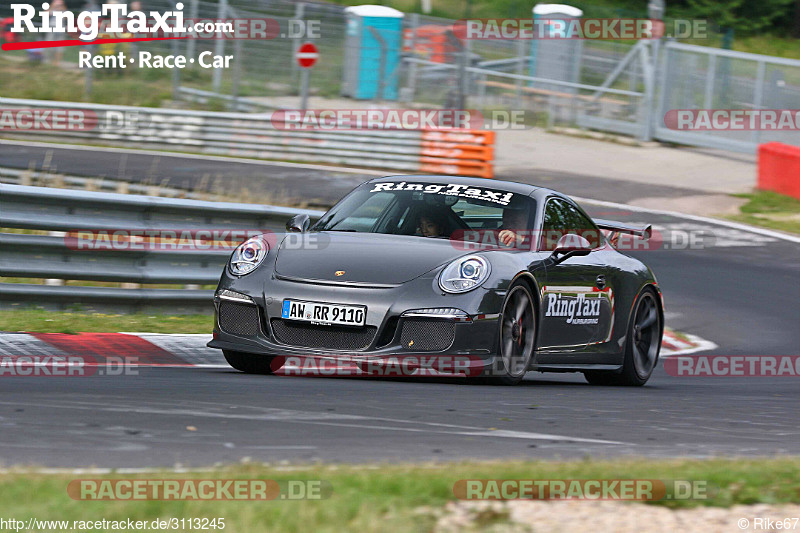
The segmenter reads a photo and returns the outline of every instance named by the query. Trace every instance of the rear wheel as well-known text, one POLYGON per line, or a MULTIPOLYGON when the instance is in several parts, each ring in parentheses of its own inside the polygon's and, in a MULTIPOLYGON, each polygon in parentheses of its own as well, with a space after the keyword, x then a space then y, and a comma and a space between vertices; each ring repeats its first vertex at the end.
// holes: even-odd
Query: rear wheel
POLYGON ((535 310, 534 300, 525 282, 518 282, 511 287, 506 297, 500 319, 500 327, 498 353, 500 357, 497 367, 492 367, 493 376, 487 376, 489 383, 503 385, 516 385, 523 379, 532 358, 535 345, 537 320, 535 310))
POLYGON ((280 366, 274 367, 273 363, 277 363, 275 356, 267 356, 227 350, 223 350, 223 355, 230 366, 237 370, 250 374, 273 374, 273 371, 280 366))
POLYGON ((635 310, 628 328, 626 340, 625 357, 622 371, 618 373, 595 371, 588 371, 584 373, 586 379, 590 384, 609 385, 642 386, 648 381, 657 363, 660 349, 662 332, 661 317, 658 308, 658 302, 654 291, 650 287, 642 291, 637 299, 635 310))

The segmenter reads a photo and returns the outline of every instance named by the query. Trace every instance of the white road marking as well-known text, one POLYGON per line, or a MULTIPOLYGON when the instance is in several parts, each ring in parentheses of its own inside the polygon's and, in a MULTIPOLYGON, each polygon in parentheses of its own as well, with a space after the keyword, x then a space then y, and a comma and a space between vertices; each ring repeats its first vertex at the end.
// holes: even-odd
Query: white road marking
MULTIPOLYGON (((673 223, 652 223, 653 231, 659 234, 665 249, 689 249, 693 246, 740 247, 763 246, 768 243, 777 242, 776 238, 737 229, 715 227, 710 224, 702 224, 694 222, 675 222, 673 223)), ((646 225, 650 222, 637 221, 629 223, 636 225, 646 225)), ((635 242, 631 248, 636 249, 635 242)))
MULTIPOLYGON (((53 409, 77 409, 94 411, 117 412, 186 417, 236 419, 252 421, 277 421, 285 423, 301 423, 319 425, 421 433, 433 433, 472 436, 558 441, 581 443, 616 445, 629 444, 622 442, 511 430, 493 430, 482 427, 466 426, 451 424, 345 414, 326 412, 322 413, 274 408, 254 408, 243 414, 179 408, 152 407, 127 405, 111 406, 100 406, 96 404, 83 405, 83 402, 62 402, 57 404, 37 403, 35 407, 53 409), (251 412, 261 410, 261 414, 251 412)), ((17 405, 21 402, 0 402, 3 405, 17 405)))
POLYGON ((740 230, 794 243, 800 243, 800 236, 796 236, 780 232, 736 222, 696 215, 692 215, 673 211, 654 209, 613 202, 571 196, 577 203, 588 203, 596 205, 630 211, 656 214, 700 222, 740 230))

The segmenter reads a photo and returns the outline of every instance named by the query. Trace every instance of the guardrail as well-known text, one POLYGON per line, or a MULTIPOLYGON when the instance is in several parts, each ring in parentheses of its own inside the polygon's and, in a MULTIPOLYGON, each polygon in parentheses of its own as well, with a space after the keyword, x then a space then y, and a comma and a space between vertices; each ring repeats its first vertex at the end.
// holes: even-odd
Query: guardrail
POLYGON ((494 132, 479 130, 333 130, 276 128, 272 122, 272 112, 250 114, 183 110, 0 98, 0 107, 6 109, 54 109, 74 111, 88 117, 86 125, 98 121, 93 127, 55 130, 38 128, 0 130, 7 134, 23 138, 134 147, 269 159, 320 162, 361 167, 456 175, 465 175, 492 178, 494 132))
MULTIPOLYGON (((0 233, 0 276, 8 277, 155 284, 203 285, 216 284, 231 249, 217 249, 182 251, 178 249, 137 249, 133 247, 117 247, 78 249, 67 237, 79 231, 106 231, 123 230, 127 232, 170 231, 269 231, 282 230, 286 221, 295 214, 304 213, 317 219, 323 212, 275 206, 202 201, 0 184, 0 228, 49 231, 48 235, 34 234, 0 233)), ((97 309, 138 310, 168 306, 170 312, 195 312, 199 309, 209 311, 213 291, 196 289, 128 288, 95 286, 41 285, 22 283, 0 283, 0 307, 35 304, 61 307, 78 304, 97 309)))
POLYGON ((86 177, 69 175, 47 170, 19 169, 0 167, 0 183, 19 185, 33 185, 58 188, 81 189, 88 191, 96 191, 117 192, 125 194, 134 194, 191 199, 207 199, 209 194, 201 192, 201 193, 159 185, 142 184, 102 177, 86 177))

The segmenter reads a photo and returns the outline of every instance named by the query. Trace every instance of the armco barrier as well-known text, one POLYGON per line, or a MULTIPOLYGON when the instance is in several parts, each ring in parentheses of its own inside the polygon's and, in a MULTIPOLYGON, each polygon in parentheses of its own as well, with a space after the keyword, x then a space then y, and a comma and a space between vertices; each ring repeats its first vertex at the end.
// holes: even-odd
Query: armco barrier
POLYGON ((424 131, 420 130, 326 130, 275 128, 271 121, 272 113, 233 113, 198 111, 0 98, 0 109, 59 109, 87 111, 98 118, 99 126, 88 129, 65 131, 35 129, 17 130, 0 129, 0 134, 39 140, 123 146, 269 159, 320 162, 360 167, 492 178, 494 132, 479 130, 424 131))
POLYGON ((775 142, 760 145, 758 155, 758 189, 773 191, 800 199, 800 147, 775 142))
MULTIPOLYGON (((114 230, 245 230, 280 231, 291 216, 302 213, 318 219, 320 211, 293 209, 283 207, 190 200, 0 184, 0 227, 54 232, 114 230)), ((217 282, 230 253, 229 249, 181 251, 172 249, 161 250, 107 249, 77 250, 69 245, 63 234, 37 235, 32 234, 0 233, 0 276, 11 277, 161 284, 213 285, 217 282)), ((29 305, 45 305, 63 307, 80 304, 93 308, 105 308, 117 311, 166 308, 171 312, 209 311, 213 291, 196 289, 91 287, 79 286, 56 286, 16 283, 0 283, 0 306, 29 305)))

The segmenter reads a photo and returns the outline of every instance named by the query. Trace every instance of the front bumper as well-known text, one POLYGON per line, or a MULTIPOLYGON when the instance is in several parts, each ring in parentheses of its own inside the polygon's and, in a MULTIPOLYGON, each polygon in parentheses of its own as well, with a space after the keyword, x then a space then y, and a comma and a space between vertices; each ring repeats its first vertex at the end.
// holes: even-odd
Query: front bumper
POLYGON ((427 275, 394 287, 367 287, 292 281, 271 275, 266 281, 256 273, 236 279, 225 272, 222 278, 217 293, 224 289, 248 296, 252 301, 247 303, 215 297, 215 318, 214 337, 208 347, 271 356, 309 356, 349 360, 376 360, 420 354, 429 355, 439 354, 465 356, 477 366, 491 365, 494 361, 497 347, 499 311, 505 292, 482 288, 459 295, 445 294, 439 290, 434 275, 427 275), (287 298, 308 301, 362 305, 367 307, 365 329, 339 326, 322 326, 286 321, 281 318, 282 301, 287 298), (457 308, 467 313, 469 319, 407 317, 402 315, 407 311, 428 308, 457 308), (248 327, 237 327, 239 315, 246 321, 256 322, 248 327))

